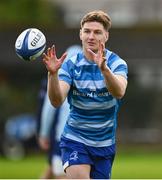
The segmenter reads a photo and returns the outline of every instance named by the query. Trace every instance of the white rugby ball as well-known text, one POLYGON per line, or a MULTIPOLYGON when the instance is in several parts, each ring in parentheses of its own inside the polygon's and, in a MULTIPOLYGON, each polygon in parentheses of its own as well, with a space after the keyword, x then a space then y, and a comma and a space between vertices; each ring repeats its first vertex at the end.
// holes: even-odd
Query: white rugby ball
POLYGON ((25 30, 17 37, 15 44, 15 47, 16 53, 20 58, 27 61, 31 61, 34 60, 40 56, 44 52, 46 45, 46 38, 44 34, 38 29, 34 28, 30 28, 25 30))

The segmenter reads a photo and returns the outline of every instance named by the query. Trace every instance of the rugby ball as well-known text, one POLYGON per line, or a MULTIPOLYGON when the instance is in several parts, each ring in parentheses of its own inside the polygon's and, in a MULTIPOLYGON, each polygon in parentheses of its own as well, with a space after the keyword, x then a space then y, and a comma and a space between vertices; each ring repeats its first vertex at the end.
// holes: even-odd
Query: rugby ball
POLYGON ((30 28, 25 30, 17 37, 15 44, 15 47, 16 53, 20 58, 26 61, 30 61, 34 60, 40 56, 41 56, 45 49, 46 45, 46 38, 44 34, 38 29, 34 28, 30 28))

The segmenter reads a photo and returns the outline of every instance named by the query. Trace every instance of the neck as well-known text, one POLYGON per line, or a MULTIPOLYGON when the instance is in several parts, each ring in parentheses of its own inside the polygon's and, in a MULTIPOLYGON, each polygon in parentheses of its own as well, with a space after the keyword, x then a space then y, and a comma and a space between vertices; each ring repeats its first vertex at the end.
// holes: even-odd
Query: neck
POLYGON ((94 61, 92 59, 92 55, 85 49, 83 49, 84 56, 85 56, 87 60, 92 61, 94 61))

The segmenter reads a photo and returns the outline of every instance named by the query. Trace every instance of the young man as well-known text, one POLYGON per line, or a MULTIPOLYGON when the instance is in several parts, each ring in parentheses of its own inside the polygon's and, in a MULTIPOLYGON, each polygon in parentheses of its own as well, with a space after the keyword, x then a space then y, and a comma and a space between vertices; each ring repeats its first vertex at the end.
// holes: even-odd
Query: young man
POLYGON ((63 63, 66 56, 66 52, 59 58, 57 58, 54 46, 48 49, 46 54, 43 55, 43 59, 48 71, 48 93, 52 104, 56 107, 60 106, 67 96, 70 107, 70 113, 63 132, 60 145, 62 154, 62 159, 67 178, 86 179, 90 178, 95 179, 109 179, 111 174, 111 170, 115 154, 115 136, 117 116, 121 98, 124 96, 127 85, 127 71, 128 73, 127 64, 119 56, 105 48, 105 44, 109 38, 109 30, 111 27, 111 21, 109 16, 102 11, 92 11, 84 16, 81 21, 80 38, 82 42, 82 46, 83 52, 77 54, 63 63))

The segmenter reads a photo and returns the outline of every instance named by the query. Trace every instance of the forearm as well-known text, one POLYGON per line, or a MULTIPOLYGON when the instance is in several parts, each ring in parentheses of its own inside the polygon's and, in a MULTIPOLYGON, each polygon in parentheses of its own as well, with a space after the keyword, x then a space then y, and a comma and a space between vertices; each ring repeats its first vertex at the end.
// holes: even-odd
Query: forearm
POLYGON ((61 90, 59 81, 58 76, 58 74, 57 73, 53 74, 48 73, 48 87, 47 87, 49 98, 51 102, 51 104, 55 107, 56 107, 60 106, 64 99, 63 100, 63 96, 61 90))
POLYGON ((116 75, 105 65, 103 69, 101 71, 103 75, 105 80, 106 86, 111 94, 113 95, 111 96, 115 96, 114 97, 119 99, 123 97, 125 93, 127 85, 127 80, 123 77, 119 75, 116 75))

